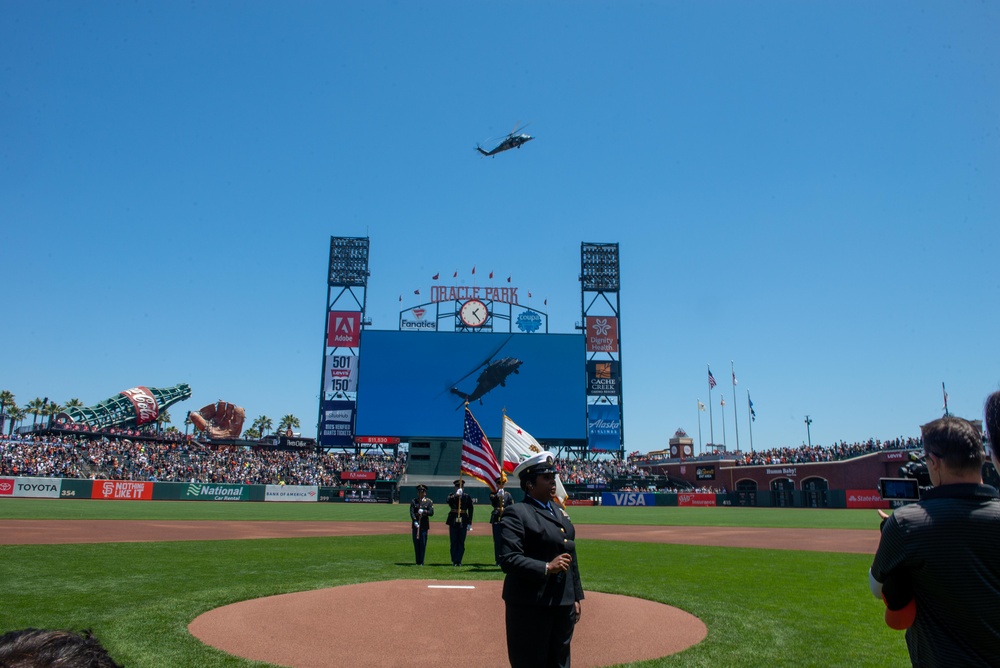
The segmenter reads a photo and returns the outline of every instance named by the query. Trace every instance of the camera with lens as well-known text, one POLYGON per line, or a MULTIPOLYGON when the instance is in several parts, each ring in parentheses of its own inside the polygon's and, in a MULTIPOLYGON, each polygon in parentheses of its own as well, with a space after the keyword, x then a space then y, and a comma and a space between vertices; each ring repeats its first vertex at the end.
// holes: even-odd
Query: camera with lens
POLYGON ((925 456, 911 453, 909 462, 899 468, 899 478, 880 478, 879 483, 880 494, 884 500, 903 502, 919 500, 925 490, 932 487, 930 476, 925 456))

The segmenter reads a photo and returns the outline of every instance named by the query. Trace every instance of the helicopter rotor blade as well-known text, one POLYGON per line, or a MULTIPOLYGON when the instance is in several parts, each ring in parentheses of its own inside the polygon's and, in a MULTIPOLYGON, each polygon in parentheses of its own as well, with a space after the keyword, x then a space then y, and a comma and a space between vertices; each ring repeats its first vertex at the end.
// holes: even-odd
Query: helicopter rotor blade
POLYGON ((509 136, 515 135, 519 133, 531 124, 531 122, 528 122, 515 129, 511 132, 509 136))
POLYGON ((451 384, 451 387, 455 387, 461 382, 478 371, 485 366, 489 364, 500 351, 510 340, 514 335, 510 334, 497 349, 492 352, 491 355, 466 374, 451 384))

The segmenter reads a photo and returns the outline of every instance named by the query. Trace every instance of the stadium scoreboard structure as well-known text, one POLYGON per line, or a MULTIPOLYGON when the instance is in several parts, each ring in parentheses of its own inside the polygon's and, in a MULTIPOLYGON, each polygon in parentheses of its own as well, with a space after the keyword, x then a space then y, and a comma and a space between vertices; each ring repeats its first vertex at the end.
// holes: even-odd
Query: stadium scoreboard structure
POLYGON ((332 237, 323 339, 323 359, 317 442, 320 448, 363 450, 374 446, 393 450, 401 443, 415 441, 461 442, 464 421, 461 407, 467 402, 489 438, 501 439, 504 412, 546 446, 584 456, 600 453, 623 455, 618 244, 581 244, 581 322, 573 333, 549 333, 548 314, 522 298, 526 295, 508 279, 477 286, 473 268, 471 285, 459 284, 457 271, 450 282, 434 276, 427 301, 400 309, 397 330, 375 330, 366 316, 369 238, 332 237))

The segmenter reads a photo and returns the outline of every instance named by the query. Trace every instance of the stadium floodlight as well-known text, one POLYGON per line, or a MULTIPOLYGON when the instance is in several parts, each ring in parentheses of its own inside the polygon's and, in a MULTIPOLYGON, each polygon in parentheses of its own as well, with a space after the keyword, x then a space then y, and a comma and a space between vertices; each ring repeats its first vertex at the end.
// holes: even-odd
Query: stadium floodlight
POLYGON ((331 237, 328 285, 332 287, 366 287, 369 274, 368 266, 369 248, 369 238, 339 237, 331 237))
POLYGON ((606 292, 618 292, 620 288, 619 247, 618 243, 608 244, 585 243, 581 244, 581 279, 583 291, 606 292))

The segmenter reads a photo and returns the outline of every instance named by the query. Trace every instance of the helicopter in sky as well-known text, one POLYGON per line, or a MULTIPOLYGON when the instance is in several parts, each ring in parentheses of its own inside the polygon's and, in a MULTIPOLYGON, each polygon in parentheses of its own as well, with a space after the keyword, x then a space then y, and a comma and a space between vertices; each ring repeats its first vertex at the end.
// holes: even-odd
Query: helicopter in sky
POLYGON ((464 403, 479 400, 482 405, 482 397, 498 386, 506 386, 506 380, 509 375, 518 373, 523 361, 513 357, 507 357, 494 361, 493 359, 510 339, 509 336, 500 347, 482 363, 457 381, 456 385, 473 374, 480 368, 485 367, 478 377, 475 389, 470 393, 465 393, 457 389, 457 387, 452 387, 450 391, 462 398, 464 403))
POLYGON ((514 130, 501 140, 495 147, 488 151, 483 149, 478 143, 475 149, 484 156, 494 156, 498 153, 514 148, 519 148, 527 142, 533 140, 532 136, 520 132, 529 125, 526 124, 514 130))

